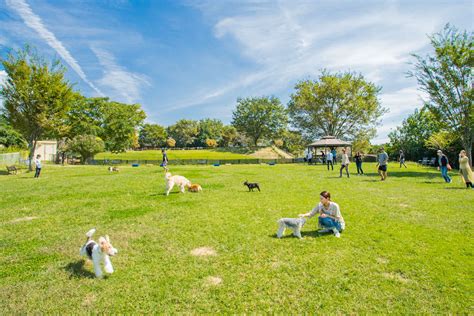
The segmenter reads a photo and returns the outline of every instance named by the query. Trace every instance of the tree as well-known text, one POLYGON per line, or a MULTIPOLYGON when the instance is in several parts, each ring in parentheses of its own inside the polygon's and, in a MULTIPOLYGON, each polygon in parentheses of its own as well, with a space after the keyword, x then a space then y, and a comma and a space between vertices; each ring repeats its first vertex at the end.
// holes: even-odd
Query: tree
POLYGON ((453 139, 451 134, 450 132, 445 130, 441 130, 441 131, 431 134, 429 138, 425 140, 425 146, 428 148, 435 150, 441 150, 445 151, 456 139, 453 139))
POLYGON ((80 154, 82 159, 80 163, 85 164, 88 159, 93 157, 94 155, 103 151, 105 147, 104 143, 102 139, 94 135, 78 135, 68 142, 67 147, 69 151, 76 152, 80 154))
POLYGON ((426 149, 424 145, 426 140, 433 134, 437 132, 441 129, 441 124, 427 108, 424 107, 420 110, 416 109, 413 114, 403 121, 401 126, 398 127, 393 131, 388 134, 390 141, 390 150, 387 152, 392 156, 396 156, 399 150, 403 150, 405 154, 406 159, 411 160, 417 160, 424 156, 427 156, 431 151, 426 149))
POLYGON ((221 120, 215 119, 206 118, 199 121, 199 135, 198 133, 196 144, 200 146, 206 145, 206 139, 213 139, 219 141, 221 137, 224 125, 221 120))
POLYGON ((199 123, 193 120, 181 119, 174 124, 168 127, 167 130, 168 135, 175 140, 178 147, 186 147, 192 145, 195 141, 198 135, 199 131, 199 123))
POLYGON ((146 115, 139 104, 134 104, 130 105, 112 101, 106 104, 102 109, 104 117, 102 134, 98 136, 105 140, 105 146, 106 150, 117 153, 118 152, 122 152, 129 148, 133 147, 134 138, 136 134, 136 131, 143 122, 146 117, 146 115))
POLYGON ((442 31, 429 37, 434 50, 434 55, 429 55, 424 58, 418 55, 413 55, 416 59, 414 70, 408 74, 417 79, 420 89, 428 94, 429 98, 425 102, 426 106, 443 125, 447 129, 459 137, 472 165, 472 149, 474 138, 473 107, 474 96, 473 85, 474 47, 473 32, 460 32, 454 27, 447 24, 442 31))
POLYGON ((20 133, 15 130, 7 123, 5 118, 1 115, 0 116, 0 145, 4 146, 5 147, 15 147, 23 149, 27 147, 27 143, 20 133))
POLYGON ((283 149, 295 155, 298 155, 302 153, 306 147, 307 142, 303 137, 301 132, 299 131, 285 130, 282 134, 283 145, 283 149))
POLYGON ((370 129, 368 130, 363 130, 358 133, 354 138, 352 144, 352 152, 354 153, 359 152, 363 153, 367 153, 370 151, 371 147, 370 139, 374 138, 376 134, 376 130, 374 129, 370 129))
POLYGON ((37 142, 48 132, 48 135, 61 134, 64 127, 64 117, 71 104, 73 97, 72 85, 64 78, 66 68, 57 60, 48 63, 38 56, 35 51, 26 46, 23 50, 9 53, 6 59, 1 60, 8 77, 1 87, 0 93, 4 102, 4 112, 7 122, 27 140, 29 151, 29 169, 32 170, 32 161, 37 142))
POLYGON ((227 125, 229 126, 224 126, 222 129, 221 138, 218 144, 222 147, 227 147, 234 144, 234 142, 238 135, 238 133, 235 127, 231 125, 227 125))
POLYGON ((69 139, 71 139, 79 135, 96 135, 96 136, 104 134, 104 109, 108 106, 109 98, 86 98, 79 94, 78 93, 66 117, 65 124, 69 127, 66 134, 64 136, 69 139))
POLYGON ((331 135, 339 138, 352 139, 362 131, 370 129, 376 126, 379 119, 386 111, 381 105, 377 97, 381 89, 372 83, 366 81, 362 75, 348 72, 332 74, 324 70, 317 80, 306 80, 298 82, 295 87, 296 92, 292 94, 289 104, 289 112, 293 125, 302 130, 306 137, 312 139, 327 135, 331 135))
POLYGON ((157 124, 144 124, 140 131, 139 137, 139 141, 140 147, 145 148, 157 148, 165 145, 167 136, 166 131, 164 127, 157 124))
POLYGON ((238 131, 243 133, 252 139, 254 145, 257 146, 259 141, 263 138, 274 138, 284 130, 288 122, 286 110, 277 97, 265 97, 255 98, 238 98, 236 108, 233 114, 233 119, 232 124, 238 131))

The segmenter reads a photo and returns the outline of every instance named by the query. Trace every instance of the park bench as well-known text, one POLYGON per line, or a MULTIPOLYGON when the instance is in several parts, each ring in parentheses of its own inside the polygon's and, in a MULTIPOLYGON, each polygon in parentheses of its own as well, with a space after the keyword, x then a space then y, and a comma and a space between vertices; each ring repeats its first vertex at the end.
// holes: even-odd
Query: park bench
POLYGON ((6 167, 8 174, 17 174, 17 170, 18 171, 16 167, 17 166, 11 165, 13 166, 8 166, 6 167))

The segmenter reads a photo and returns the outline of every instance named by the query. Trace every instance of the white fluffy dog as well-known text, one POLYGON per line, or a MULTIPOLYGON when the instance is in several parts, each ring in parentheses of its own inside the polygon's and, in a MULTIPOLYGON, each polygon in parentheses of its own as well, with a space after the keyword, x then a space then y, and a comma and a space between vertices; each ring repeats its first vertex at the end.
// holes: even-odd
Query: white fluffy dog
POLYGON ((288 228, 292 230, 293 231, 293 235, 301 239, 302 238, 301 233, 301 229, 304 225, 306 222, 306 218, 282 218, 277 221, 278 225, 279 223, 279 228, 277 232, 277 237, 280 238, 282 237, 286 228, 288 228))
POLYGON ((85 244, 81 247, 80 252, 81 255, 86 256, 93 261, 95 275, 99 278, 102 277, 102 270, 100 264, 102 260, 104 264, 104 270, 108 273, 113 274, 114 270, 109 256, 113 256, 119 251, 113 247, 108 236, 103 237, 101 236, 98 243, 91 239, 96 230, 97 229, 92 229, 86 233, 87 239, 85 244))
POLYGON ((169 195, 169 193, 175 185, 179 186, 180 187, 180 191, 181 193, 185 193, 185 188, 187 187, 191 187, 191 183, 189 180, 182 176, 176 175, 173 176, 170 172, 166 172, 165 174, 166 186, 166 195, 169 195))

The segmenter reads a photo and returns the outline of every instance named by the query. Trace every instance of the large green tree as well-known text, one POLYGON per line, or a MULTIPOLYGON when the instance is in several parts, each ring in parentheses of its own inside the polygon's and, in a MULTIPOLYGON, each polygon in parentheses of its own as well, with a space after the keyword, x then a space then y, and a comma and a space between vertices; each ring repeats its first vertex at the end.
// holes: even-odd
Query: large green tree
POLYGON ((167 131, 169 137, 173 138, 176 142, 176 147, 184 147, 191 146, 195 141, 199 133, 199 122, 194 120, 181 119, 174 124, 170 126, 168 126, 167 131))
POLYGON ((0 91, 4 107, 3 111, 8 123, 28 141, 30 164, 28 168, 32 169, 31 163, 38 140, 45 135, 63 134, 65 115, 70 106, 74 96, 72 86, 64 77, 66 69, 57 59, 48 63, 31 48, 27 47, 22 50, 9 53, 5 59, 0 60, 7 74, 7 79, 2 85, 0 91))
POLYGON ((140 131, 138 140, 141 148, 156 148, 160 147, 165 146, 167 137, 166 130, 163 126, 156 124, 144 124, 140 131))
POLYGON ((472 149, 474 138, 473 107, 474 98, 473 85, 474 53, 474 47, 473 32, 462 32, 448 24, 442 31, 429 37, 435 53, 424 57, 415 54, 416 62, 413 71, 409 74, 417 79, 420 89, 426 92, 429 96, 425 103, 427 107, 443 125, 447 129, 459 137, 472 164, 472 149))
POLYGON ((378 95, 381 89, 372 83, 366 81, 362 75, 349 72, 332 74, 324 70, 317 80, 304 80, 297 83, 295 87, 295 92, 291 96, 288 108, 293 125, 302 130, 306 137, 313 138, 329 135, 339 138, 354 139, 361 131, 373 128, 386 110, 381 105, 378 99, 378 95))
POLYGON ((139 104, 125 104, 113 101, 109 101, 102 107, 103 117, 103 127, 102 134, 98 135, 105 141, 105 148, 109 151, 117 153, 122 152, 132 147, 133 147, 138 128, 141 126, 146 117, 146 115, 139 104))
POLYGON ((206 146, 206 140, 211 139, 215 140, 219 142, 221 138, 224 126, 221 120, 215 119, 206 118, 199 121, 199 133, 197 137, 196 144, 199 146, 206 146))
POLYGON ((399 126, 393 131, 388 134, 390 141, 390 147, 389 154, 396 157, 399 150, 403 150, 407 159, 416 161, 420 159, 424 156, 432 155, 435 153, 425 146, 425 141, 429 139, 434 134, 440 131, 442 125, 427 108, 424 107, 420 110, 416 109, 415 112, 403 121, 401 126, 399 126))
POLYGON ((233 119, 232 124, 238 131, 243 133, 252 139, 253 144, 257 146, 259 140, 266 138, 273 139, 279 136, 285 129, 288 122, 288 118, 286 110, 277 97, 251 97, 249 98, 239 98, 237 101, 237 106, 233 113, 233 119))

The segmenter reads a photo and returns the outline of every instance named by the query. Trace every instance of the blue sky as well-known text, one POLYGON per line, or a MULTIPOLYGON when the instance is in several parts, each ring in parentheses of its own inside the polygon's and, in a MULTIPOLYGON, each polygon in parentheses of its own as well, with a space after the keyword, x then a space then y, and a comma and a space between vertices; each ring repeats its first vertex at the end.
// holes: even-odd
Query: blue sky
MULTIPOLYGON (((421 105, 423 96, 417 89, 416 81, 405 74, 410 69, 411 53, 426 54, 431 52, 427 35, 441 30, 448 22, 461 29, 473 31, 474 1, 452 0, 436 1, 384 1, 288 0, 284 1, 236 0, 157 0, 153 1, 75 0, 46 1, 40 0, 0 0, 0 53, 4 56, 9 49, 19 49, 25 42, 34 45, 42 55, 49 57, 58 56, 69 69, 67 77, 86 96, 107 96, 114 100, 129 103, 140 103, 148 115, 147 121, 167 126, 182 118, 192 119, 217 118, 229 124, 238 97, 275 95, 286 105, 297 81, 310 78, 315 80, 323 68, 333 71, 353 71, 362 73, 367 79, 382 87, 380 98, 382 105, 390 110, 383 118, 373 143, 385 142, 389 131, 421 105)), ((7 75, 0 67, 0 81, 7 75)))

